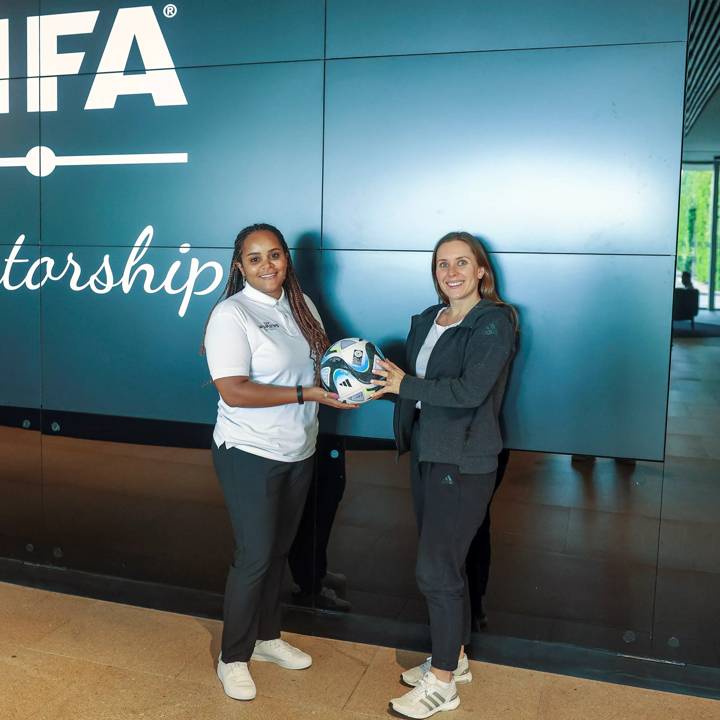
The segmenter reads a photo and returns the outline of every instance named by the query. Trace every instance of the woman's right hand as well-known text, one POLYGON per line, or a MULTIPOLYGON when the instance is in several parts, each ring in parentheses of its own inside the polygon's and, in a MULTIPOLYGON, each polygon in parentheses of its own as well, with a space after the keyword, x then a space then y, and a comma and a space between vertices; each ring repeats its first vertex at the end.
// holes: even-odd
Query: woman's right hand
POLYGON ((338 409, 345 410, 354 409, 360 406, 358 405, 339 401, 337 393, 332 393, 318 386, 303 388, 303 397, 305 401, 316 402, 338 409))

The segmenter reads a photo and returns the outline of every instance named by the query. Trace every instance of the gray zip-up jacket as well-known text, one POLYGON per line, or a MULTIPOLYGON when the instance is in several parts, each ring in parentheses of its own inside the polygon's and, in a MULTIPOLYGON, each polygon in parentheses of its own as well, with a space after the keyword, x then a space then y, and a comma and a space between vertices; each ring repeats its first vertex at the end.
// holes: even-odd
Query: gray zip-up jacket
POLYGON ((414 377, 417 356, 442 305, 436 305, 413 317, 406 345, 406 367, 409 374, 403 378, 394 411, 394 432, 399 454, 409 451, 416 401, 422 401, 419 435, 420 461, 438 462, 458 465, 461 473, 489 473, 497 468, 497 456, 503 446, 499 424, 499 415, 512 357, 515 351, 515 332, 509 308, 482 299, 465 317, 459 325, 445 330, 438 340, 429 357, 425 379, 414 377))

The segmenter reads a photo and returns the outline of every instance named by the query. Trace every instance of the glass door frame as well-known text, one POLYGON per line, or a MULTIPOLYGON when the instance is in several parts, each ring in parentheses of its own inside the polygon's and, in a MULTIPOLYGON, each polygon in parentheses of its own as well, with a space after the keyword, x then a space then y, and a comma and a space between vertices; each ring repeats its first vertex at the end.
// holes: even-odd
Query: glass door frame
POLYGON ((711 311, 716 309, 715 303, 716 281, 718 242, 718 211, 719 189, 718 185, 720 181, 720 156, 716 156, 713 161, 712 215, 711 220, 710 253, 709 288, 708 301, 708 309, 711 311))

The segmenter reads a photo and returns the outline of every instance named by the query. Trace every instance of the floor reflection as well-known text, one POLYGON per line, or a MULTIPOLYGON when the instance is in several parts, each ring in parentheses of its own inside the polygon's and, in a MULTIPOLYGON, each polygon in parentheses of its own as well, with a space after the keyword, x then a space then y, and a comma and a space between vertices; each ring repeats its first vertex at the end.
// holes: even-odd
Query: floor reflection
POLYGON ((720 631, 717 620, 720 603, 720 435, 720 337, 675 338, 673 346, 665 476, 659 549, 654 642, 654 654, 671 659, 714 665, 720 665, 720 631))
MULTIPOLYGON (((485 605, 490 633, 603 648, 629 654, 720 666, 720 631, 716 620, 720 601, 720 337, 675 339, 673 350, 666 462, 625 463, 605 458, 593 459, 515 451, 492 505, 492 563, 485 605)), ((24 557, 26 543, 40 542, 49 561, 72 568, 222 592, 232 545, 226 511, 207 450, 191 450, 74 439, 3 427, 0 431, 0 548, 7 557, 24 557)), ((346 576, 334 589, 355 614, 426 624, 426 605, 415 584, 416 530, 410 494, 407 456, 397 462, 394 451, 346 453, 346 486, 330 536, 327 570, 346 576)), ((288 572, 282 598, 293 604, 293 584, 288 572)))
MULTIPOLYGON (((598 647, 625 653, 720 665, 720 637, 715 620, 720 599, 720 443, 716 430, 720 416, 720 338, 676 339, 673 355, 667 462, 628 462, 513 451, 505 479, 492 504, 493 561, 486 603, 490 633, 598 647)), ((349 452, 347 458, 347 487, 332 534, 329 554, 330 568, 348 576, 347 596, 355 612, 413 622, 427 622, 426 607, 415 582, 416 535, 408 482, 407 457, 397 463, 393 452, 349 452)))
MULTIPOLYGON (((505 479, 492 504, 493 559, 486 605, 490 632, 566 642, 581 635, 595 646, 599 630, 609 630, 623 645, 622 634, 628 630, 634 632, 635 642, 649 648, 662 482, 662 464, 640 462, 634 467, 603 459, 574 464, 570 457, 513 451, 505 479)), ((385 452, 348 454, 348 488, 335 527, 330 555, 331 565, 348 575, 348 596, 358 612, 420 622, 427 620, 424 602, 417 589, 414 577, 416 540, 405 461, 396 466, 393 453, 385 452)))

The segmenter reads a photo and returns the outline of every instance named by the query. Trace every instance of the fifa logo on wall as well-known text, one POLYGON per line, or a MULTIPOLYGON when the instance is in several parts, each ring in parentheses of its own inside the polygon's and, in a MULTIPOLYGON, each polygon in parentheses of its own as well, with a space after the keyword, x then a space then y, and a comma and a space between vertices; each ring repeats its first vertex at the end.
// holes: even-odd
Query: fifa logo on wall
MULTIPOLYGON (((153 6, 119 8, 110 30, 83 109, 87 111, 112 110, 121 96, 146 95, 151 99, 153 108, 188 105, 188 101, 153 6), (144 66, 141 72, 126 72, 135 47, 144 66)), ((27 45, 26 70, 23 76, 11 67, 10 36, 10 19, 0 19, 0 116, 18 112, 37 113, 62 113, 58 98, 58 83, 63 76, 79 75, 86 52, 60 52, 61 38, 93 34, 100 13, 99 9, 88 11, 26 17, 27 45), (11 106, 10 84, 11 72, 16 77, 26 77, 26 107, 11 106)), ((180 260, 173 263, 166 276, 155 287, 152 283, 155 272, 151 265, 140 262, 149 248, 154 229, 148 224, 135 241, 122 271, 114 271, 107 254, 97 270, 84 280, 82 269, 72 252, 68 253, 64 269, 59 269, 54 258, 41 257, 32 262, 19 256, 26 236, 19 236, 5 260, 0 286, 6 290, 39 289, 47 282, 67 279, 72 291, 88 290, 102 295, 117 287, 127 294, 141 271, 146 279, 142 288, 149 293, 163 291, 183 295, 178 314, 184 316, 192 296, 210 293, 221 283, 224 271, 218 262, 201 263, 193 257, 183 283, 178 284, 180 260), (212 280, 202 290, 196 287, 199 277, 206 273, 212 274, 212 280), (13 271, 24 270, 24 278, 19 282, 13 280, 13 271)), ((60 168, 74 166, 116 165, 188 164, 190 155, 185 151, 149 153, 116 153, 110 146, 104 154, 67 155, 59 148, 36 145, 20 156, 0 157, 0 172, 18 172, 22 168, 36 177, 47 177, 60 168)), ((168 19, 176 16, 176 5, 166 5, 162 14, 168 19)), ((187 242, 177 248, 185 256, 191 248, 187 242)))
MULTIPOLYGON (((151 6, 119 9, 84 106, 85 110, 113 109, 120 95, 150 94, 156 107, 186 105, 187 101, 157 18, 151 6), (144 73, 124 74, 135 42, 145 67, 144 73)), ((62 53, 57 50, 60 37, 93 33, 100 11, 86 11, 27 18, 27 112, 58 112, 58 77, 79 74, 85 52, 62 53)), ((187 162, 187 153, 69 157, 58 156, 51 148, 36 147, 29 150, 25 158, 1 158, 0 166, 7 167, 23 165, 35 176, 46 176, 62 165, 143 163, 166 162, 187 162)), ((0 20, 0 114, 10 113, 9 91, 10 63, 9 20, 0 20)))

